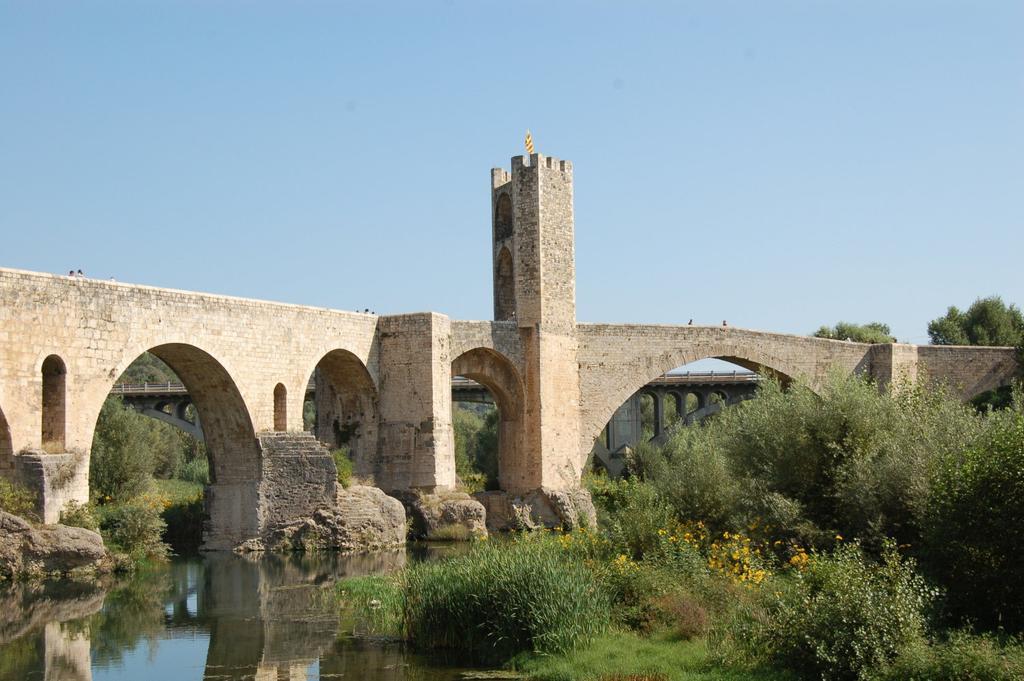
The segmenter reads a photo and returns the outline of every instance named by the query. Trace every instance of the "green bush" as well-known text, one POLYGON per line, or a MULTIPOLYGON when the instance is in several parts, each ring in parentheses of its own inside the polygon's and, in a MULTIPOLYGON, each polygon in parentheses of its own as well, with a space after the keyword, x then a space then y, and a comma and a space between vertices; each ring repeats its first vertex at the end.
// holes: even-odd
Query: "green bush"
POLYGON ((674 527, 677 523, 672 508, 660 495, 654 485, 636 479, 612 480, 601 477, 588 478, 588 485, 600 515, 599 523, 610 543, 610 551, 616 554, 623 553, 634 559, 639 559, 658 550, 662 543, 662 537, 668 528, 674 527))
POLYGON ((181 480, 206 485, 210 483, 209 461, 204 452, 202 456, 197 456, 191 460, 185 461, 180 465, 176 472, 175 477, 181 480))
POLYGON ((30 490, 19 484, 14 483, 0 476, 0 510, 33 521, 37 520, 36 509, 36 495, 30 490))
POLYGON ((145 422, 149 419, 124 406, 119 398, 108 398, 104 403, 98 419, 91 449, 90 466, 90 480, 93 497, 101 501, 125 502, 146 492, 150 487, 155 464, 154 455, 156 444, 152 431, 145 422))
POLYGON ((976 445, 961 453, 952 453, 943 458, 934 478, 929 499, 928 526, 923 566, 948 592, 949 605, 953 614, 971 619, 984 626, 999 626, 1016 631, 1024 629, 1024 587, 1018 553, 1024 544, 1024 417, 1020 411, 997 412, 988 417, 986 432, 976 445))
POLYGON ((498 483, 497 435, 499 416, 497 408, 491 408, 482 415, 476 411, 457 406, 453 411, 453 427, 456 473, 470 492, 486 489, 497 489, 498 483))
POLYGON ((407 571, 405 587, 405 615, 406 631, 413 645, 420 649, 445 649, 464 653, 473 661, 493 664, 505 662, 520 652, 564 653, 588 642, 607 628, 609 604, 593 575, 584 565, 571 559, 554 538, 536 536, 500 545, 485 541, 475 545, 468 554, 441 562, 415 565, 407 571))
POLYGON ((161 504, 155 499, 137 498, 123 504, 106 505, 97 507, 100 531, 106 544, 115 552, 126 554, 132 561, 157 560, 166 558, 167 546, 161 541, 166 525, 161 515, 161 504))
POLYGON ((341 448, 332 451, 333 458, 337 471, 337 481, 345 488, 349 487, 352 483, 353 469, 353 463, 350 457, 348 448, 341 448))
POLYGON ((766 660, 810 678, 843 680, 868 678, 871 672, 888 664, 902 651, 920 639, 924 631, 926 614, 935 595, 915 573, 912 561, 902 560, 891 543, 884 549, 881 563, 866 561, 857 545, 842 546, 830 555, 814 555, 802 572, 796 572, 788 584, 779 579, 763 591, 759 608, 741 612, 732 624, 731 639, 745 649, 748 657, 766 660))
POLYGON ((97 515, 95 506, 91 503, 81 504, 72 500, 66 504, 60 515, 60 524, 88 529, 94 531, 99 531, 99 520, 97 515))
POLYGON ((874 681, 1018 681, 1024 677, 1024 649, 1018 642, 1005 645, 990 637, 974 636, 964 632, 956 632, 945 641, 928 645, 923 641, 905 648, 893 664, 880 670, 871 677, 874 681))
POLYGON ((776 537, 797 539, 803 545, 830 547, 836 534, 862 540, 865 547, 877 553, 888 536, 916 546, 920 537, 922 517, 926 508, 932 466, 944 453, 962 451, 980 434, 982 418, 941 389, 904 384, 896 393, 880 393, 875 385, 857 377, 832 376, 817 393, 799 382, 786 390, 777 382, 766 379, 759 388, 758 397, 723 411, 702 428, 678 428, 662 448, 639 447, 632 463, 633 471, 653 484, 682 520, 703 520, 716 530, 744 528, 755 522, 771 528, 776 537))

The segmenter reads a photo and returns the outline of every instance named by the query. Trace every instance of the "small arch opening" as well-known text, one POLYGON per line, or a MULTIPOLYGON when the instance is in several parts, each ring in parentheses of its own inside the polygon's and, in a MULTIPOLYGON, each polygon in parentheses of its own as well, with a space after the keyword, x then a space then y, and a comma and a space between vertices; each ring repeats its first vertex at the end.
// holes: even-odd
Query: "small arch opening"
POLYGON ((278 383, 275 387, 273 392, 274 404, 274 430, 282 432, 287 430, 287 389, 282 383, 278 383))
POLYGON ((42 378, 42 417, 41 430, 42 448, 49 453, 57 453, 64 452, 66 448, 66 366, 63 360, 56 355, 51 355, 45 358, 41 368, 42 378))

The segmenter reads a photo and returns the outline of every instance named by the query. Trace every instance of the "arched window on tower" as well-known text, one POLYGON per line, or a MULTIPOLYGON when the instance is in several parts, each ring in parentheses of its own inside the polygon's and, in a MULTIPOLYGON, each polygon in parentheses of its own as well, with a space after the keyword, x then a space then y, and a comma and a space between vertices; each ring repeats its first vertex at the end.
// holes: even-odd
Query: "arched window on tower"
POLYGON ((503 247, 499 254, 495 265, 494 290, 494 306, 495 320, 500 321, 514 320, 515 308, 514 267, 511 253, 507 247, 503 247))
POLYGON ((500 241, 508 238, 512 236, 513 228, 513 212, 511 199, 507 193, 502 193, 499 197, 497 201, 495 213, 495 240, 500 241))

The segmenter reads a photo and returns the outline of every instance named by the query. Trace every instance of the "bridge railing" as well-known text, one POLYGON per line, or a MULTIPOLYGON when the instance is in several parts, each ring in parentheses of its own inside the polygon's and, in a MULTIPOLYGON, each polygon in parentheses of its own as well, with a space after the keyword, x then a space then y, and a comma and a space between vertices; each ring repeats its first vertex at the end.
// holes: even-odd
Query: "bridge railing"
POLYGON ((143 383, 123 383, 115 384, 109 394, 157 394, 180 393, 184 394, 189 392, 182 382, 167 382, 151 383, 147 382, 143 383))

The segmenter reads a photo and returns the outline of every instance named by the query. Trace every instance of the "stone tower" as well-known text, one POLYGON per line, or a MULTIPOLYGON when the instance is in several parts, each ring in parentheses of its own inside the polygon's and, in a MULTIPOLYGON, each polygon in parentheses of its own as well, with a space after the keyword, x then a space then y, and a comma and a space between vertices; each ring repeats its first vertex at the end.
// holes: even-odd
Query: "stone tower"
POLYGON ((543 324, 546 330, 572 334, 575 327, 575 283, 573 193, 573 172, 571 162, 535 154, 528 157, 519 156, 512 158, 512 172, 492 168, 494 314, 497 321, 515 320, 521 328, 543 324))
POLYGON ((504 481, 516 491, 578 484, 579 398, 575 304, 574 227, 573 206, 573 171, 571 162, 536 154, 513 157, 510 173, 502 169, 492 169, 492 189, 494 312, 496 321, 515 321, 524 349, 525 420, 522 447, 526 464, 514 480, 504 481))

